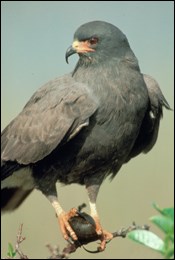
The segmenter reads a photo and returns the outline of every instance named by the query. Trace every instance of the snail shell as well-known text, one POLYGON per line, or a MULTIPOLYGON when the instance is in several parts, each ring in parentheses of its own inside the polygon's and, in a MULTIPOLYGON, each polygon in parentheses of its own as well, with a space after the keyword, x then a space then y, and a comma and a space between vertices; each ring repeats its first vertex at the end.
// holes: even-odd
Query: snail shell
POLYGON ((99 239, 99 235, 96 232, 95 227, 95 223, 92 217, 86 213, 84 212, 82 213, 78 213, 78 216, 71 217, 69 220, 69 222, 72 228, 75 232, 78 238, 78 241, 81 245, 86 244, 90 242, 95 241, 99 239))

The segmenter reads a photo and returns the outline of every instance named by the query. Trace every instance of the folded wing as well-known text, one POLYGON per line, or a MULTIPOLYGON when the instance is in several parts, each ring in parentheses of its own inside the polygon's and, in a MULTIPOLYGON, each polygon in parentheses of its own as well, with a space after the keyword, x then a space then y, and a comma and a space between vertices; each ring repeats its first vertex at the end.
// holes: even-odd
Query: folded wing
POLYGON ((31 98, 22 111, 4 130, 2 133, 1 143, 2 151, 2 161, 15 161, 20 164, 27 165, 31 163, 34 163, 42 159, 53 151, 57 146, 66 142, 72 138, 84 127, 88 125, 89 119, 95 112, 98 106, 96 101, 93 95, 85 85, 75 82, 69 74, 65 76, 51 81, 38 90, 31 98))

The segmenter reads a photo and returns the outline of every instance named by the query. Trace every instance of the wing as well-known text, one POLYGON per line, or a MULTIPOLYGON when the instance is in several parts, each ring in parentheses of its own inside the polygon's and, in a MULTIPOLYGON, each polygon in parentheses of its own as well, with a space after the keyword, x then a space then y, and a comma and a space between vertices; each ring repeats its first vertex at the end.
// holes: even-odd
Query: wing
POLYGON ((149 99, 149 106, 142 123, 139 134, 126 162, 137 155, 142 152, 146 153, 151 150, 154 145, 156 142, 158 136, 159 126, 160 120, 163 115, 163 106, 168 109, 171 110, 170 106, 169 105, 162 93, 158 84, 153 78, 147 75, 143 74, 143 77, 147 87, 149 99))
POLYGON ((85 85, 75 82, 69 74, 49 82, 41 88, 33 95, 20 114, 6 127, 2 133, 1 141, 2 145, 2 161, 15 161, 21 164, 25 165, 39 161, 49 154, 59 145, 70 140, 72 138, 84 127, 88 125, 90 117, 94 114, 98 107, 97 103, 92 94, 85 85))

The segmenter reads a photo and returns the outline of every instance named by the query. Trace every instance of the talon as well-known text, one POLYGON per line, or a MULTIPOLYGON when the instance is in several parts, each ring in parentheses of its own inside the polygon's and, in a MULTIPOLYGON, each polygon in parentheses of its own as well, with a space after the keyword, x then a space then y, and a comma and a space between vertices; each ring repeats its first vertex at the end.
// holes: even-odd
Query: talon
POLYGON ((113 234, 112 233, 105 230, 103 230, 103 235, 105 240, 108 241, 112 240, 113 238, 113 234))
POLYGON ((98 248, 99 252, 104 251, 106 247, 107 242, 108 242, 113 239, 113 234, 105 230, 104 229, 101 237, 101 239, 100 237, 101 242, 100 246, 98 248))
POLYGON ((92 216, 93 220, 94 218, 95 226, 97 228, 95 228, 97 235, 101 236, 103 233, 103 231, 98 217, 96 217, 92 216))
POLYGON ((77 210, 74 208, 72 209, 67 213, 64 212, 59 215, 58 218, 62 234, 65 240, 69 240, 69 236, 70 237, 74 240, 77 240, 78 238, 75 233, 70 224, 69 223, 69 219, 72 217, 77 215, 77 210))
POLYGON ((96 228, 96 232, 100 237, 103 233, 101 227, 100 229, 96 228))
POLYGON ((104 251, 106 247, 107 242, 108 242, 113 239, 113 234, 103 229, 100 223, 100 221, 98 217, 99 216, 95 216, 95 218, 93 215, 93 218, 95 223, 96 229, 95 227, 96 233, 100 236, 99 238, 101 241, 100 246, 97 248, 98 252, 104 251))

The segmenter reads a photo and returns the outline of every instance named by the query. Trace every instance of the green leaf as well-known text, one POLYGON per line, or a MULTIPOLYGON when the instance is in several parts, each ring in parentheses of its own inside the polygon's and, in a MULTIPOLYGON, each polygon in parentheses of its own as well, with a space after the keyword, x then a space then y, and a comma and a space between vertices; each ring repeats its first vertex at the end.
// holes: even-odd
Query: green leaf
POLYGON ((128 235, 129 238, 139 243, 151 248, 164 254, 164 241, 159 238, 158 236, 151 232, 146 230, 136 230, 129 232, 128 235))
POLYGON ((164 215, 171 218, 171 220, 175 221, 174 220, 174 208, 164 208, 162 211, 164 215))
POLYGON ((15 252, 11 243, 8 243, 8 253, 7 254, 8 256, 13 258, 16 254, 16 252, 15 252))
POLYGON ((163 215, 169 217, 173 220, 174 220, 174 208, 172 207, 173 208, 168 208, 160 209, 157 204, 153 203, 153 207, 159 212, 163 215))
POLYGON ((174 230, 174 223, 172 219, 166 216, 161 215, 159 216, 154 216, 149 219, 156 225, 166 234, 173 234, 174 230))
POLYGON ((165 253, 166 259, 169 259, 174 257, 174 247, 173 247, 170 249, 165 253))

